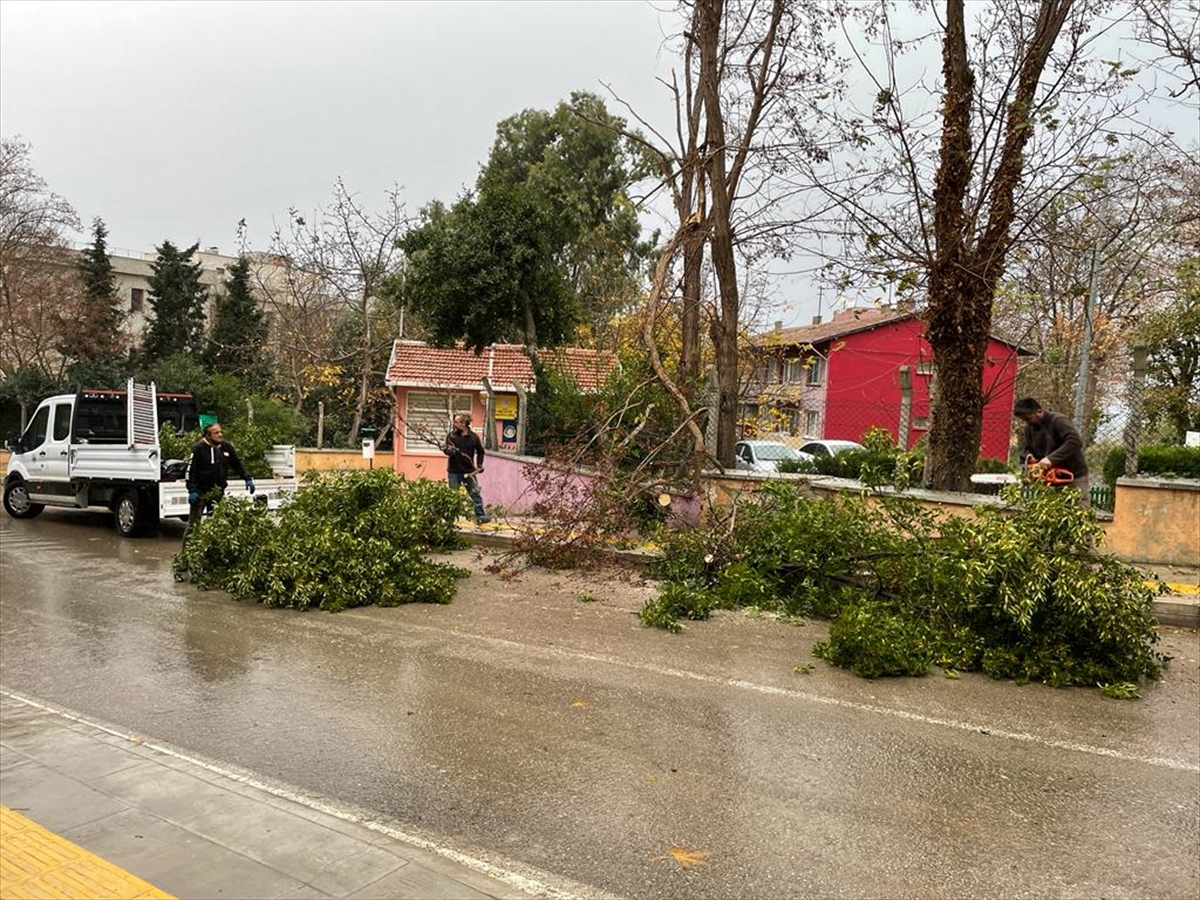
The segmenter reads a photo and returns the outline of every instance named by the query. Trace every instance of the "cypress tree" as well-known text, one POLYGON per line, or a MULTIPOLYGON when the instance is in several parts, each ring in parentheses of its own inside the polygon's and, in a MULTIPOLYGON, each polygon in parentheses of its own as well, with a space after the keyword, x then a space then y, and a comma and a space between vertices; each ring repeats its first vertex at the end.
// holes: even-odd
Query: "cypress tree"
POLYGON ((76 267, 80 281, 81 291, 78 304, 64 319, 62 332, 63 343, 60 349, 63 354, 88 367, 110 368, 123 366, 126 338, 122 331, 126 313, 118 305, 114 271, 106 246, 107 229, 101 218, 96 218, 93 223, 93 243, 81 253, 76 267))
POLYGON ((212 372, 259 380, 265 375, 264 349, 267 335, 267 323, 252 292, 250 273, 250 261, 242 255, 231 267, 222 293, 217 300, 214 321, 205 358, 212 372))
POLYGON ((143 364, 149 365, 181 352, 199 360, 203 352, 206 288, 200 280, 201 268, 199 263, 190 261, 198 250, 198 243, 180 251, 168 240, 157 248, 157 257, 152 266, 148 301, 152 311, 143 342, 143 364))

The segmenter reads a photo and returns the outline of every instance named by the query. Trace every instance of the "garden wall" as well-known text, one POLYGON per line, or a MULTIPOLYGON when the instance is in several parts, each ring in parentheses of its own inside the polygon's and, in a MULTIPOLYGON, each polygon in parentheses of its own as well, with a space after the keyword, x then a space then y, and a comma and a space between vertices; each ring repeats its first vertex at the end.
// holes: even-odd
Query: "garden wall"
MULTIPOLYGON (((540 491, 529 483, 528 473, 531 468, 543 465, 544 459, 500 452, 490 452, 485 459, 484 474, 480 476, 479 481, 485 504, 499 507, 509 514, 528 514, 539 501, 546 499, 540 491)), ((685 524, 696 523, 698 516, 699 504, 694 498, 672 495, 671 514, 675 520, 685 524)), ((572 475, 569 482, 583 491, 592 481, 592 477, 583 470, 572 475)))
POLYGON ((1124 477, 1117 480, 1113 519, 1105 528, 1108 548, 1120 558, 1140 562, 1188 567, 1200 567, 1200 479, 1162 479, 1150 477, 1124 477))

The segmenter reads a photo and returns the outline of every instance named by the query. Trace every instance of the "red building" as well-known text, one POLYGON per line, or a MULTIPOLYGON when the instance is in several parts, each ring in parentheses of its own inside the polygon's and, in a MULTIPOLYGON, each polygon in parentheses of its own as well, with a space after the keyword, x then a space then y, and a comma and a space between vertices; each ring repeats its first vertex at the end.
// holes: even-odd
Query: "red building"
MULTIPOLYGON (((925 337, 924 324, 914 312, 862 308, 839 311, 830 322, 785 329, 780 326, 754 339, 755 372, 746 394, 743 419, 771 429, 812 438, 860 440, 864 432, 875 426, 889 430, 901 445, 912 448, 925 436, 929 427, 931 383, 933 379, 932 351, 925 337), (912 386, 908 433, 900 435, 902 408, 901 371, 907 365, 912 386)), ((1029 355, 1018 346, 992 336, 987 347, 983 386, 985 398, 980 455, 1007 460, 1013 431, 1012 412, 1019 355, 1029 355)))

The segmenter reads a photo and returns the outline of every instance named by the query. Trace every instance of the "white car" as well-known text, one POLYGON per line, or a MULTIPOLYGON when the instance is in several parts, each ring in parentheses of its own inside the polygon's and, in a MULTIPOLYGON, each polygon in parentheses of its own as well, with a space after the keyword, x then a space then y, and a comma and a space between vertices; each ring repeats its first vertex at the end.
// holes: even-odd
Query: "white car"
POLYGON ((799 449, 803 457, 815 458, 836 456, 849 450, 860 450, 865 449, 862 445, 856 442, 847 440, 828 440, 823 439, 805 442, 799 449))
POLYGON ((785 460, 804 460, 806 456, 788 445, 781 442, 756 440, 738 442, 735 446, 735 470, 761 472, 778 472, 780 463, 785 460))

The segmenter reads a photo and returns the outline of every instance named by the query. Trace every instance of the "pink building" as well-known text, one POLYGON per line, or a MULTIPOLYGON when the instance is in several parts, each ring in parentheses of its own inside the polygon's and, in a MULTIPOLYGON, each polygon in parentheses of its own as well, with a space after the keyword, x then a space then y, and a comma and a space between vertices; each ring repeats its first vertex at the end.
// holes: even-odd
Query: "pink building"
MULTIPOLYGON (((461 347, 435 348, 420 341, 396 340, 394 344, 384 383, 396 393, 394 469, 406 477, 440 479, 445 476, 446 458, 440 449, 450 426, 452 414, 470 413, 476 430, 490 447, 515 449, 518 397, 514 383, 530 394, 537 391, 532 364, 521 345, 490 345, 480 355, 461 347), (484 379, 491 383, 495 396, 496 432, 491 443, 483 433, 488 395, 484 379)), ((612 353, 579 348, 540 350, 540 358, 546 367, 570 374, 583 391, 597 391, 618 362, 612 353)))
MULTIPOLYGON (((757 366, 749 389, 743 420, 763 419, 768 409, 787 431, 813 438, 859 440, 868 428, 883 427, 911 449, 929 429, 930 388, 933 377, 933 353, 926 339, 924 323, 914 312, 862 308, 840 311, 829 322, 768 332, 753 339, 757 366), (912 387, 912 408, 908 434, 901 437, 901 366, 908 366, 912 387)), ((1008 457, 1012 427, 1012 410, 1019 356, 1029 353, 1015 345, 992 336, 987 347, 983 385, 985 400, 980 455, 1004 460, 1008 457)))

